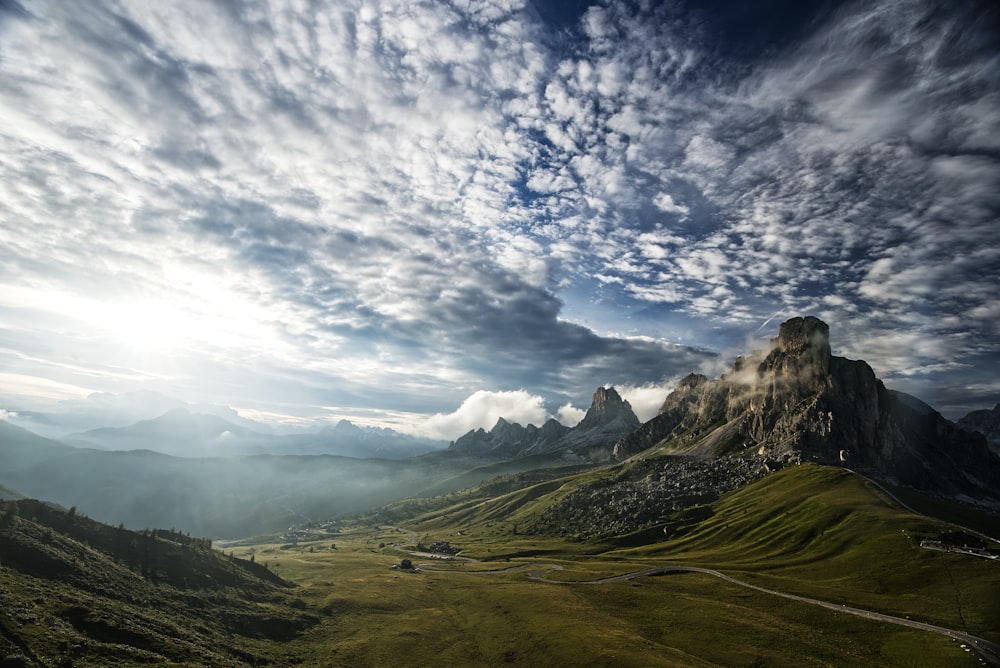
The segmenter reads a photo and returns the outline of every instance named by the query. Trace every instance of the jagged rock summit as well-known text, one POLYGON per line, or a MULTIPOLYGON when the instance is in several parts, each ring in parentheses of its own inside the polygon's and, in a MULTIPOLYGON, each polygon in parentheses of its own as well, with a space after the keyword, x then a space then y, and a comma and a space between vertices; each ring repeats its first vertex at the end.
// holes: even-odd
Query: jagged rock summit
POLYGON ((585 416, 562 440, 562 445, 579 454, 586 452, 588 459, 605 459, 610 456, 612 444, 619 438, 635 430, 641 424, 628 402, 623 399, 613 387, 598 387, 593 396, 592 403, 585 416))
POLYGON ((966 496, 1000 504, 1000 459, 988 449, 983 436, 964 431, 915 398, 887 390, 866 362, 831 355, 829 325, 812 316, 793 318, 784 323, 768 349, 737 360, 731 371, 714 381, 694 374, 682 380, 666 399, 657 416, 617 442, 612 453, 618 461, 657 444, 676 452, 698 456, 713 456, 746 450, 777 465, 807 460, 852 467, 888 481, 954 497, 966 496))
POLYGON ((489 432, 481 428, 470 431, 449 445, 449 450, 466 455, 504 459, 516 457, 525 452, 542 452, 552 448, 570 429, 553 419, 548 420, 540 429, 534 425, 523 426, 500 418, 489 432))
POLYGON ((591 405, 582 421, 572 429, 550 418, 541 428, 531 425, 524 427, 501 418, 489 432, 481 428, 468 432, 450 445, 448 449, 462 454, 495 458, 513 458, 546 453, 562 452, 567 455, 581 457, 593 460, 607 459, 612 444, 622 436, 637 428, 640 423, 628 402, 623 399, 613 387, 600 387, 595 391, 591 405))
POLYGON ((577 428, 584 430, 615 428, 633 429, 638 426, 639 422, 628 402, 623 399, 613 387, 600 387, 594 393, 591 406, 577 428))

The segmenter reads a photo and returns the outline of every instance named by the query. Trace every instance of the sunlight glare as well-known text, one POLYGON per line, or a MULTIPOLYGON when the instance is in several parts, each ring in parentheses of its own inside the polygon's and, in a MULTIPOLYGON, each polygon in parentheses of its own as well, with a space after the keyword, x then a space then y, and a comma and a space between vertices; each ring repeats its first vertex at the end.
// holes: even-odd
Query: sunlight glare
POLYGON ((119 341, 132 348, 150 352, 166 353, 197 337, 200 329, 196 317, 183 309, 165 303, 145 302, 109 305, 108 312, 107 327, 119 341))

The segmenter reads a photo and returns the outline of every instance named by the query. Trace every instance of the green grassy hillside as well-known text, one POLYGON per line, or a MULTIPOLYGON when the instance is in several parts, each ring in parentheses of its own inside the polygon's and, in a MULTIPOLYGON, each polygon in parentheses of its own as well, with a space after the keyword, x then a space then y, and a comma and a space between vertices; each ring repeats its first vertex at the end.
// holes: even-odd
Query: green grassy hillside
POLYGON ((223 556, 206 541, 167 531, 134 532, 101 524, 71 511, 56 509, 34 500, 0 503, 0 664, 5 665, 77 666, 190 665, 220 666, 286 664, 288 659, 281 645, 316 623, 316 618, 296 607, 293 586, 259 564, 223 556))
POLYGON ((866 619, 753 590, 701 573, 679 573, 601 584, 586 581, 670 565, 707 567, 770 589, 927 622, 1000 642, 1000 563, 976 557, 921 549, 918 541, 952 529, 947 524, 905 511, 871 484, 839 469, 806 465, 785 469, 722 497, 692 513, 682 534, 666 540, 661 527, 648 527, 638 535, 579 541, 523 531, 566 497, 599 481, 628 476, 622 468, 590 471, 486 498, 480 489, 435 500, 437 507, 394 527, 366 525, 337 536, 335 544, 323 541, 245 546, 238 553, 269 561, 280 575, 301 584, 300 597, 321 615, 321 621, 287 646, 309 665, 385 665, 402 659, 409 665, 751 666, 758 665, 918 666, 923 665, 978 666, 981 659, 960 642, 937 634, 866 619), (479 562, 450 562, 411 556, 409 549, 445 539, 479 562), (416 572, 389 569, 404 557, 429 564, 416 572), (529 579, 533 571, 562 585, 529 579))
POLYGON ((629 463, 555 478, 552 471, 511 475, 456 493, 395 504, 333 534, 303 534, 296 542, 242 542, 225 556, 200 541, 172 532, 131 532, 99 524, 34 502, 7 503, 0 515, 0 651, 46 665, 131 665, 137 663, 177 665, 438 666, 865 666, 984 665, 964 640, 850 614, 841 605, 907 618, 1000 642, 1000 562, 963 554, 923 549, 919 541, 955 531, 951 525, 905 510, 876 486, 841 469, 811 465, 790 467, 723 494, 666 494, 662 499, 693 502, 644 516, 633 532, 586 537, 543 530, 594 495, 593 515, 605 518, 633 507, 635 489, 683 489, 695 474, 712 477, 718 470, 682 460, 629 463), (461 548, 460 561, 431 558, 414 552, 441 539, 461 548), (749 588, 746 584, 835 604, 835 610, 749 588), (735 579, 729 582, 706 572, 662 572, 663 567, 709 568, 735 579), (651 570, 661 573, 599 583, 593 581, 651 570), (676 465, 675 478, 659 480, 664 464, 676 465), (414 561, 418 570, 394 569, 404 558, 414 561))

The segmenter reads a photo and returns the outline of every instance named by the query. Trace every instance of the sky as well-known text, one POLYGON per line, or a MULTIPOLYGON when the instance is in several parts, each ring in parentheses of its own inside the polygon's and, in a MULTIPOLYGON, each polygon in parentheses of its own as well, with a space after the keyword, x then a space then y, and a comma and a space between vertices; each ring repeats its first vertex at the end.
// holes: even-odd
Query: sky
POLYGON ((868 361, 887 386, 914 394, 952 418, 1000 402, 1000 11, 991 2, 903 0, 829 2, 460 0, 423 2, 408 0, 0 0, 0 410, 5 417, 128 403, 137 413, 169 400, 233 407, 244 417, 278 426, 343 419, 449 440, 502 416, 524 423, 579 420, 597 386, 615 385, 647 420, 677 380, 693 370, 716 376, 739 354, 765 345, 784 318, 813 314, 829 323, 834 354, 868 361))

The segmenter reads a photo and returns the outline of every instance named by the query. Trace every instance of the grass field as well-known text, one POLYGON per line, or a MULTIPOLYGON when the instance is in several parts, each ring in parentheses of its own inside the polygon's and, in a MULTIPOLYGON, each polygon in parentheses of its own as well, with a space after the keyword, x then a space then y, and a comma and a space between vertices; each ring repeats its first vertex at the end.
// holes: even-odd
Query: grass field
POLYGON ((931 633, 868 620, 754 591, 700 573, 680 573, 598 585, 578 582, 670 564, 706 566, 765 587, 932 623, 1000 642, 1000 562, 919 548, 919 539, 946 530, 947 525, 902 510, 866 482, 838 469, 804 465, 779 472, 721 498, 696 528, 680 538, 628 548, 612 541, 589 543, 518 534, 517 527, 574 486, 601 474, 593 471, 565 481, 550 481, 489 500, 466 499, 390 527, 364 527, 292 547, 270 543, 232 547, 237 556, 251 556, 298 585, 296 604, 323 620, 283 648, 311 665, 507 666, 699 666, 703 665, 978 666, 981 660, 956 641, 931 633), (463 547, 462 555, 482 560, 476 563, 434 562, 434 568, 413 572, 392 569, 416 542, 428 543, 443 539, 463 547), (545 576, 577 584, 552 584, 530 580, 526 571, 485 572, 527 564, 557 564, 564 569, 545 576))

